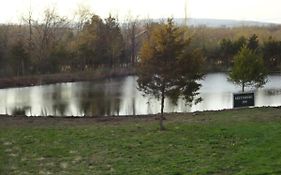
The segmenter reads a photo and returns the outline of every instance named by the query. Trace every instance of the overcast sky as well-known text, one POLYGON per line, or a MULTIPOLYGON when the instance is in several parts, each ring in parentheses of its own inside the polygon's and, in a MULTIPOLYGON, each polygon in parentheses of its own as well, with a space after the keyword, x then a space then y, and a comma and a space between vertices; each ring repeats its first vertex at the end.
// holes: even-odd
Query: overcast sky
MULTIPOLYGON (((40 15, 45 7, 55 6, 60 15, 72 17, 79 4, 82 4, 89 7, 98 15, 105 18, 110 12, 114 15, 118 14, 119 18, 123 18, 130 14, 134 16, 138 16, 140 18, 163 18, 172 16, 176 18, 180 17, 184 18, 184 8, 185 0, 110 0, 3 0, 0 7, 0 23, 13 22, 18 22, 21 16, 27 13, 30 5, 37 19, 40 15)), ((281 0, 188 0, 188 16, 194 18, 206 18, 225 19, 248 20, 272 22, 281 23, 281 0)))

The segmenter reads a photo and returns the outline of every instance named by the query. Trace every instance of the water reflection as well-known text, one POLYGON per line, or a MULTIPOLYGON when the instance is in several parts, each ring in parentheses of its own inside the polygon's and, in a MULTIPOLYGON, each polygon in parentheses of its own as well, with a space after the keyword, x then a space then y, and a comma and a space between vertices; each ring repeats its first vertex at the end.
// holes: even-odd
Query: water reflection
POLYGON ((71 98, 70 97, 70 95, 66 93, 69 91, 63 91, 65 90, 61 87, 63 86, 54 86, 52 91, 50 91, 54 93, 48 94, 44 94, 45 98, 49 98, 47 97, 51 96, 52 104, 52 110, 54 113, 54 115, 61 115, 61 116, 65 115, 68 109, 69 101, 65 99, 71 98))
POLYGON ((13 114, 11 115, 23 115, 23 116, 27 114, 27 112, 30 112, 31 108, 30 106, 25 106, 23 107, 17 107, 13 108, 11 113, 13 114))
POLYGON ((266 96, 273 96, 280 95, 281 93, 281 89, 265 89, 264 92, 266 96))
MULTIPOLYGON (((18 88, 4 89, 0 90, 0 114, 25 114, 29 116, 40 115, 45 116, 50 115, 61 116, 68 115, 66 116, 103 115, 126 115, 149 114, 159 113, 160 109, 160 102, 150 96, 144 96, 137 89, 137 77, 129 76, 129 77, 104 80, 105 81, 89 82, 66 83, 44 86, 40 86, 24 88, 18 88)), ((200 95, 203 99, 203 102, 188 107, 182 100, 178 100, 178 105, 174 106, 170 100, 166 100, 165 107, 165 112, 184 112, 208 110, 216 110, 232 108, 233 104, 232 93, 240 92, 240 88, 227 81, 226 75, 222 73, 217 73, 213 74, 208 74, 202 82, 202 87, 200 90, 200 95)), ((263 89, 246 89, 249 91, 254 91, 256 99, 256 106, 281 106, 281 75, 270 75, 269 81, 263 89)))
POLYGON ((121 91, 122 87, 121 87, 125 80, 125 79, 121 78, 123 79, 110 79, 105 81, 97 82, 79 83, 76 88, 74 96, 76 97, 78 107, 80 115, 119 115, 120 113, 120 106, 122 93, 121 91))

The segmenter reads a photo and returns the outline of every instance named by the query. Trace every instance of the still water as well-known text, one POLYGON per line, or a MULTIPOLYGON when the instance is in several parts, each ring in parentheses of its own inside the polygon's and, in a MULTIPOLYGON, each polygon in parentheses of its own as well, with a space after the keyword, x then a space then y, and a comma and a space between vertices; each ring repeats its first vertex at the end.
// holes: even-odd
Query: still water
MULTIPOLYGON (((0 90, 0 114, 12 114, 16 111, 24 112, 27 116, 50 115, 62 116, 65 115, 69 116, 100 115, 117 115, 152 114, 159 113, 160 109, 160 102, 152 97, 143 96, 137 89, 137 77, 131 76, 121 78, 109 79, 102 81, 88 82, 65 83, 50 85, 21 88, 12 88, 0 90)), ((187 107, 184 102, 179 100, 178 105, 173 105, 170 100, 166 100, 165 108, 165 112, 189 112, 209 110, 219 110, 232 108, 233 104, 233 93, 240 92, 240 88, 227 81, 227 75, 223 73, 215 73, 211 74, 207 74, 201 82, 202 86, 200 90, 200 96, 204 99, 201 103, 187 107)), ((263 89, 245 89, 248 91, 255 92, 255 100, 256 106, 281 106, 281 74, 268 76, 268 82, 263 89)))

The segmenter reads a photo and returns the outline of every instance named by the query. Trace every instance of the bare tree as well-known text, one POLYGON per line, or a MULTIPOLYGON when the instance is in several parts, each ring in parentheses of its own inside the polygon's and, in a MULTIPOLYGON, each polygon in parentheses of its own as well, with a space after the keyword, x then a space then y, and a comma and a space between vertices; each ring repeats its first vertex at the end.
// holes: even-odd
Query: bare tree
MULTIPOLYGON (((69 23, 66 17, 60 17, 57 13, 55 9, 56 8, 47 8, 44 12, 44 16, 42 22, 34 21, 34 25, 33 23, 34 29, 33 35, 34 37, 34 49, 36 52, 36 56, 38 63, 42 63, 42 60, 47 59, 50 54, 51 51, 56 45, 64 36, 65 31, 68 30, 68 25, 69 23)), ((39 67, 40 69, 40 64, 39 67)))
POLYGON ((141 27, 140 23, 138 19, 138 17, 134 17, 129 14, 127 17, 125 24, 124 30, 123 34, 126 41, 126 47, 130 54, 130 62, 132 66, 134 66, 136 62, 137 44, 137 34, 141 31, 141 27))
POLYGON ((31 51, 33 46, 32 41, 32 19, 33 21, 32 17, 32 13, 31 4, 30 6, 28 15, 28 19, 29 33, 29 43, 28 41, 29 45, 29 50, 31 51))
POLYGON ((77 31, 81 31, 82 30, 85 23, 90 20, 93 15, 95 15, 91 12, 90 8, 82 4, 78 5, 78 8, 76 12, 75 11, 75 16, 74 18, 76 22, 75 26, 77 30, 77 31))
POLYGON ((30 5, 26 15, 22 16, 22 21, 25 23, 23 24, 28 26, 28 35, 27 39, 28 47, 28 52, 32 52, 33 44, 32 38, 33 30, 33 21, 34 23, 33 17, 33 13, 31 5, 31 1, 30 4, 30 5))

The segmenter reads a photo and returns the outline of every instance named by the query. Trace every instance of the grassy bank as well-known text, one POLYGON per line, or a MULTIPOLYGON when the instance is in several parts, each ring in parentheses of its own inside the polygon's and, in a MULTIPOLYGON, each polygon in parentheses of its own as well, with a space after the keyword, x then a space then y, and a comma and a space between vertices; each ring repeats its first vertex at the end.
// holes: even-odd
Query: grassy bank
POLYGON ((49 74, 44 75, 24 76, 20 77, 16 77, 0 78, 0 88, 18 87, 22 87, 38 85, 42 85, 58 83, 70 82, 85 81, 90 81, 103 79, 111 77, 125 76, 134 74, 135 72, 133 68, 117 68, 113 69, 105 68, 99 68, 99 69, 91 71, 80 72, 72 73, 49 74))
POLYGON ((173 114, 167 115, 166 125, 169 130, 162 132, 158 132, 158 122, 152 117, 124 118, 95 118, 75 119, 4 117, 0 117, 0 174, 118 174, 139 174, 169 174, 173 175, 188 174, 281 174, 281 108, 259 108, 254 109, 233 110, 220 112, 206 112, 195 115, 189 114, 173 114))

